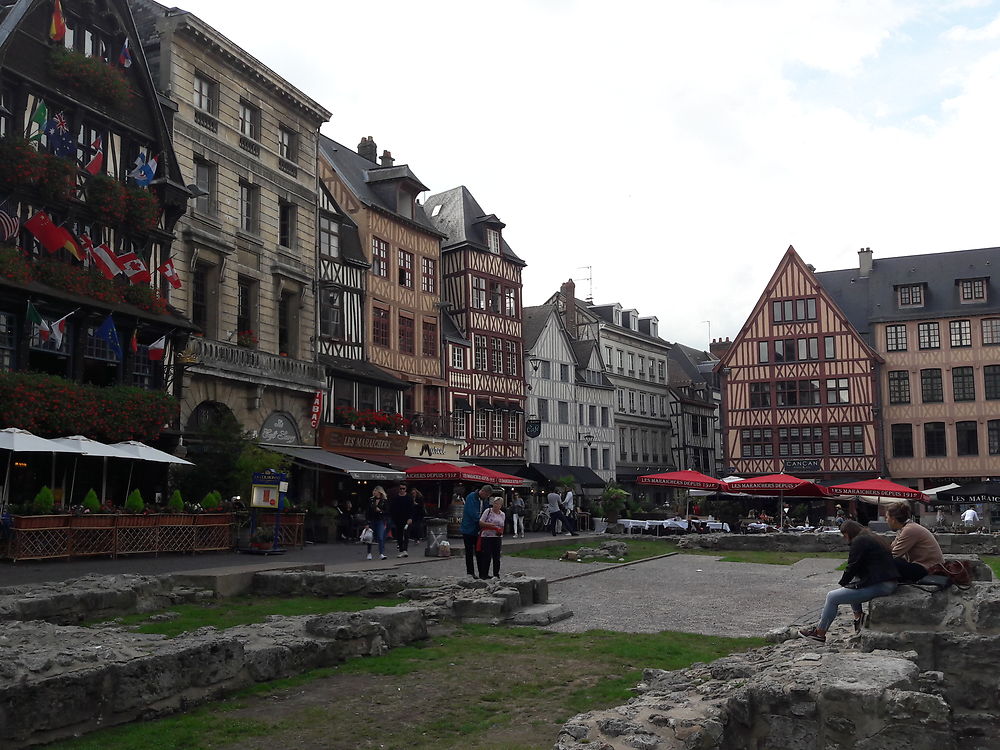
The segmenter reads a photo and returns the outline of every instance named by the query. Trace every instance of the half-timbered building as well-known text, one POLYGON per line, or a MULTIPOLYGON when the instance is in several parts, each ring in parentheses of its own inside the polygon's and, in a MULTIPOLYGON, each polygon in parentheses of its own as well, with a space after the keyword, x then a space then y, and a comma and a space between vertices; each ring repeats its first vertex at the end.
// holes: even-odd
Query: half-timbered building
POLYGON ((712 354, 674 342, 668 355, 668 404, 673 427, 674 464, 681 470, 694 470, 721 478, 722 462, 720 418, 720 394, 717 375, 713 371, 718 361, 712 354))
POLYGON ((806 478, 848 481, 881 474, 881 446, 877 431, 876 367, 880 360, 814 272, 790 246, 741 330, 715 368, 721 376, 727 469, 744 477, 783 472, 806 478))
POLYGON ((521 271, 526 264, 512 250, 503 236, 504 224, 493 214, 486 214, 466 187, 461 186, 426 198, 424 207, 429 220, 445 237, 442 246, 442 300, 461 333, 472 345, 470 362, 460 361, 460 347, 452 344, 453 355, 446 360, 449 383, 449 407, 455 432, 465 435, 467 443, 462 455, 481 464, 524 462, 523 416, 525 390, 521 312, 521 271))

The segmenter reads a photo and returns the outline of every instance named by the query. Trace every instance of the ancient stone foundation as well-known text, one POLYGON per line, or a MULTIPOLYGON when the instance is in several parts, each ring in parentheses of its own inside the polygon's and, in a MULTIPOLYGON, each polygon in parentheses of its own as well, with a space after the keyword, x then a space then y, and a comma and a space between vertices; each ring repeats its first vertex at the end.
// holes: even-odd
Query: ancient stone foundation
MULTIPOLYGON (((754 550, 809 552, 842 552, 846 555, 847 546, 839 533, 802 534, 794 533, 769 533, 765 534, 689 534, 677 538, 677 546, 681 549, 754 550)), ((1000 537, 989 534, 935 534, 946 557, 961 555, 1000 555, 1000 537)))

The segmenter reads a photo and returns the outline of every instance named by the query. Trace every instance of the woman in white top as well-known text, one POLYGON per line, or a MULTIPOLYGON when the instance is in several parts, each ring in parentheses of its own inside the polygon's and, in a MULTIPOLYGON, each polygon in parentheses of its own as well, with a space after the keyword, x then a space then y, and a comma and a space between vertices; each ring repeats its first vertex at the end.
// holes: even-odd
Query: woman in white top
POLYGON ((489 570, 491 560, 493 567, 493 577, 500 578, 500 561, 502 536, 505 526, 505 515, 502 510, 503 498, 499 496, 492 496, 490 506, 482 514, 479 521, 480 533, 477 560, 479 576, 482 580, 490 579, 489 570))

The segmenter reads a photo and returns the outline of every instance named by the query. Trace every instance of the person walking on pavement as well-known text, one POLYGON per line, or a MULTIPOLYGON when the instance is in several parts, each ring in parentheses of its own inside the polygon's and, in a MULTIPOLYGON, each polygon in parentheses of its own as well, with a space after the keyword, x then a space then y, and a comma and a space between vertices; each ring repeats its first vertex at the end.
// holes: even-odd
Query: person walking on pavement
MULTIPOLYGON (((384 489, 380 486, 376 486, 369 501, 367 512, 367 519, 373 530, 375 540, 378 544, 380 560, 386 560, 385 543, 388 517, 387 498, 384 489)), ((371 552, 366 558, 371 560, 371 552)))
POLYGON ((402 482, 398 487, 397 493, 390 501, 389 510, 393 525, 394 533, 397 544, 399 558, 408 557, 408 549, 410 526, 413 520, 413 501, 407 491, 407 486, 402 482))
POLYGON ((552 536, 556 536, 556 522, 561 521, 563 528, 567 530, 566 533, 573 536, 578 536, 571 525, 571 521, 566 517, 561 508, 562 500, 554 485, 547 496, 547 509, 550 517, 549 526, 549 530, 552 536))
POLYGON ((492 577, 500 578, 500 563, 502 536, 505 526, 505 515, 502 509, 503 497, 498 495, 491 498, 490 505, 482 514, 479 520, 481 548, 477 556, 477 560, 480 579, 486 580, 491 578, 489 574, 490 564, 492 562, 493 573, 492 577))
POLYGON ((971 506, 961 515, 965 527, 971 527, 977 524, 981 520, 976 510, 971 506))
POLYGON ((424 501, 422 493, 414 487, 410 489, 410 495, 413 507, 411 512, 413 521, 410 528, 410 539, 418 542, 422 540, 424 535, 423 532, 425 513, 424 501))
POLYGON ((486 484, 476 491, 470 492, 466 497, 463 509, 463 514, 460 529, 464 542, 466 566, 468 575, 476 577, 475 559, 476 555, 476 545, 480 527, 479 522, 486 504, 492 494, 492 485, 486 484))
POLYGON ((512 520, 513 537, 517 538, 519 533, 518 529, 520 528, 520 537, 524 539, 524 519, 526 512, 526 505, 523 495, 519 492, 517 492, 510 504, 510 509, 512 520))

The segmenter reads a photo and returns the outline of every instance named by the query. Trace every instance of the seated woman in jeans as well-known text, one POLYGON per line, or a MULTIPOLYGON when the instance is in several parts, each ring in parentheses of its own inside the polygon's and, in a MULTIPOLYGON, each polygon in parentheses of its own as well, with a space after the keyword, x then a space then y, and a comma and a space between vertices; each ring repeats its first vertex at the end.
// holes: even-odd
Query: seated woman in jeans
POLYGON ((846 520, 839 530, 850 543, 848 564, 840 580, 841 588, 828 592, 819 623, 814 627, 807 628, 799 631, 800 636, 825 643, 827 630, 836 616, 839 605, 851 604, 854 614, 854 630, 859 631, 865 622, 861 604, 872 599, 894 593, 897 587, 898 573, 887 541, 873 534, 854 520, 846 520))

